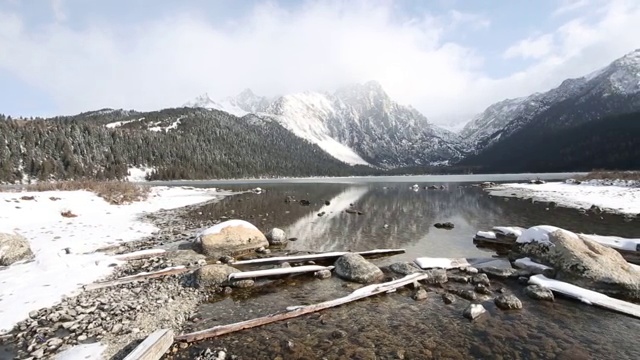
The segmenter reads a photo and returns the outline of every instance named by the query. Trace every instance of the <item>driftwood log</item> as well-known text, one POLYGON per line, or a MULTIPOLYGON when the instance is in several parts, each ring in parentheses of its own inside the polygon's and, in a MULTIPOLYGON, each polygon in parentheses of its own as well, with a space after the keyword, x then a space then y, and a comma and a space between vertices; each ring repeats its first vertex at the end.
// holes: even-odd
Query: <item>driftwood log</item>
POLYGON ((304 266, 301 266, 285 268, 272 269, 248 271, 233 273, 228 276, 228 280, 250 279, 252 278, 267 277, 283 275, 298 274, 303 273, 314 272, 324 270, 331 270, 335 267, 331 266, 327 267, 323 266, 313 265, 308 265, 304 266))
POLYGON ((152 272, 145 272, 129 276, 124 277, 114 280, 94 283, 83 286, 83 290, 93 290, 113 286, 130 283, 132 282, 172 275, 181 274, 192 270, 193 269, 188 269, 183 266, 177 266, 156 271, 152 272))
POLYGON ((391 292, 395 291, 397 288, 428 278, 431 274, 423 273, 415 273, 406 276, 400 279, 384 283, 369 285, 356 290, 347 296, 312 305, 288 307, 285 311, 269 315, 263 317, 226 325, 221 325, 208 329, 181 335, 175 337, 175 341, 192 342, 215 337, 225 334, 235 332, 301 316, 307 314, 338 306, 377 294, 391 292))
POLYGON ((165 353, 173 343, 173 331, 169 329, 162 329, 151 334, 129 354, 123 360, 159 360, 165 353))

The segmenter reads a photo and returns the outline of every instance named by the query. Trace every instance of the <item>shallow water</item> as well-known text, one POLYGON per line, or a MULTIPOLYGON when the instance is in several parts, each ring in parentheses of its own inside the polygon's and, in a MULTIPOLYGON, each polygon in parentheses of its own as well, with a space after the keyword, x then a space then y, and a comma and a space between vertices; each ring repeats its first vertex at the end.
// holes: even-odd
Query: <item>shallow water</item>
MULTIPOLYGON (((443 288, 431 286, 428 300, 418 302, 411 299, 412 290, 405 289, 284 322, 242 331, 199 343, 177 354, 175 358, 188 359, 203 348, 226 348, 228 353, 243 359, 343 359, 423 359, 434 358, 467 359, 640 359, 640 349, 637 345, 640 320, 561 298, 552 303, 531 301, 522 294, 522 286, 512 281, 501 283, 493 281, 491 289, 505 288, 523 301, 524 310, 508 312, 497 309, 490 300, 483 302, 489 313, 472 323, 462 317, 462 310, 470 303, 460 298, 452 305, 445 305, 440 298, 443 288)), ((189 216, 213 219, 225 216, 249 220, 265 231, 273 227, 280 227, 299 240, 289 243, 288 250, 330 251, 335 250, 365 250, 377 248, 406 248, 406 254, 375 260, 380 265, 422 256, 482 258, 494 256, 492 252, 476 248, 471 240, 476 231, 502 225, 527 227, 542 224, 549 224, 580 232, 640 238, 640 221, 625 222, 622 217, 611 215, 585 216, 572 209, 550 208, 546 204, 494 197, 467 183, 444 183, 446 190, 420 190, 416 192, 408 187, 418 180, 406 182, 360 182, 351 184, 299 183, 259 184, 266 192, 259 194, 241 194, 193 211, 189 216), (311 206, 283 202, 286 196, 310 200, 311 206), (453 230, 435 229, 433 223, 451 221, 456 225, 453 230), (363 211, 363 215, 348 214, 343 211, 351 204, 363 211)), ((188 331, 254 318, 283 310, 286 306, 311 304, 346 295, 359 286, 334 278, 322 281, 303 275, 240 291, 201 306, 198 316, 204 320, 188 325, 188 331)), ((221 187, 237 190, 249 189, 248 185, 228 184, 221 187)), ((448 282, 444 287, 459 286, 448 282)))

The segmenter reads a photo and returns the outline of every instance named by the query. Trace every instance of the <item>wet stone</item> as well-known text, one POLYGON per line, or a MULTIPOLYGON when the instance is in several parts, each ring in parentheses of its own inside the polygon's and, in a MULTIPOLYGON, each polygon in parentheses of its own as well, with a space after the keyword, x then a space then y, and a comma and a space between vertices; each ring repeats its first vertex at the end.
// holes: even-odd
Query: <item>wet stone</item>
POLYGON ((446 304, 451 304, 455 302, 455 296, 451 294, 447 293, 446 293, 442 295, 443 302, 446 304))
POLYGON ((501 295, 493 299, 497 307, 503 310, 511 310, 522 309, 523 306, 521 301, 514 295, 501 295))

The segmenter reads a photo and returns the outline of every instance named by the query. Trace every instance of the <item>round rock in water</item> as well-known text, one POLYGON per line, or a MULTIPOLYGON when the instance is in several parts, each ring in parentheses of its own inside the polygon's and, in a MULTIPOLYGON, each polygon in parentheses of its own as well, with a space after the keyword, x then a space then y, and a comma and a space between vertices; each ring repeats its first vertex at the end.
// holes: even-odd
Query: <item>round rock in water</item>
POLYGON ((504 310, 509 310, 522 309, 523 306, 521 301, 517 297, 513 295, 500 295, 495 298, 494 301, 497 307, 504 310))
POLYGON ((348 253, 337 259, 334 265, 336 274, 343 279, 360 283, 370 283, 382 280, 384 276, 383 272, 376 266, 365 259, 360 254, 348 253))
POLYGON ((455 302, 455 296, 451 294, 447 293, 446 293, 442 295, 443 302, 446 304, 451 304, 455 302))
POLYGON ((537 300, 554 301, 554 297, 553 293, 550 289, 543 287, 539 285, 528 285, 524 290, 525 294, 531 298, 537 300))
POLYGON ((331 275, 332 275, 330 270, 319 270, 314 273, 314 277, 318 278, 319 279, 327 279, 331 277, 331 275))
POLYGON ((198 240, 201 246, 203 253, 208 256, 216 256, 231 255, 269 246, 269 243, 263 233, 250 223, 242 220, 229 220, 209 228, 205 230, 199 235, 198 240))
POLYGON ((288 241, 284 230, 277 228, 273 228, 273 229, 269 231, 266 235, 266 237, 270 245, 280 245, 284 244, 288 241))
POLYGON ((417 301, 419 301, 427 299, 428 295, 427 291, 425 289, 421 288, 417 290, 413 296, 413 299, 417 301))
POLYGON ((406 262, 399 262, 392 264, 389 266, 390 270, 399 274, 406 275, 412 274, 421 271, 417 266, 412 263, 406 262))
POLYGON ((198 287, 217 286, 229 283, 228 282, 228 276, 233 273, 237 273, 242 271, 227 265, 207 265, 200 268, 194 273, 195 283, 198 287))
POLYGON ((474 320, 487 311, 486 310, 481 304, 470 304, 463 312, 463 316, 471 320, 474 320))

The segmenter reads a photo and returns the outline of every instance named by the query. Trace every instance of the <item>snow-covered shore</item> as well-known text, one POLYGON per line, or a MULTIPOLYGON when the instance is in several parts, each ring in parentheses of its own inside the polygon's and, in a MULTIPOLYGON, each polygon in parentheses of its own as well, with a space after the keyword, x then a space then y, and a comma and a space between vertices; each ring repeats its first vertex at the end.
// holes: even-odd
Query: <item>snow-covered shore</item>
POLYGON ((530 198, 536 201, 545 202, 554 202, 559 206, 588 209, 595 205, 604 211, 621 214, 635 215, 640 214, 640 187, 634 182, 609 182, 595 180, 578 184, 567 182, 552 182, 544 184, 515 183, 501 184, 488 189, 491 195, 524 198, 530 198))
POLYGON ((207 201, 230 194, 210 189, 201 189, 174 187, 153 187, 147 200, 125 205, 112 205, 91 192, 83 191, 12 192, 0 193, 0 232, 16 232, 28 239, 35 257, 34 261, 8 266, 0 271, 0 333, 10 330, 16 323, 28 317, 31 311, 54 305, 64 297, 78 292, 82 285, 91 283, 110 274, 117 259, 94 251, 100 248, 119 243, 140 239, 158 230, 155 226, 139 219, 141 215, 163 209, 172 209, 207 201), (62 211, 71 211, 77 217, 62 217, 62 211))

